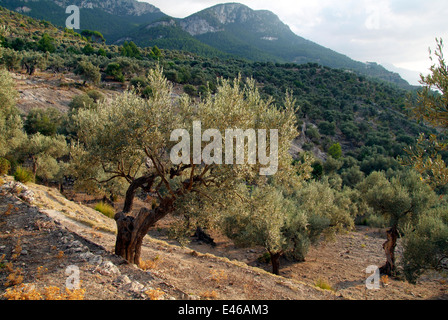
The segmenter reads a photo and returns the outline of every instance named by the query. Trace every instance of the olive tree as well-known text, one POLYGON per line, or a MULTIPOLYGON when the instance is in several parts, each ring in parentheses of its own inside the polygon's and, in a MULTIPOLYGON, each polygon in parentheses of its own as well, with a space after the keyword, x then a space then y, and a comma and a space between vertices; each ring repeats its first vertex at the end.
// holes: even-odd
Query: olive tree
POLYGON ((239 194, 244 198, 244 202, 234 207, 228 207, 229 211, 225 216, 222 225, 226 235, 242 246, 262 246, 268 251, 272 266, 272 273, 279 274, 280 268, 280 258, 284 256, 295 261, 304 261, 310 246, 317 243, 320 239, 322 234, 331 235, 340 230, 354 228, 354 218, 358 212, 357 205, 352 199, 349 189, 342 191, 333 189, 327 181, 319 182, 314 180, 302 183, 300 188, 289 190, 285 189, 280 186, 272 184, 254 187, 245 185, 241 186, 239 194))
POLYGON ((30 159, 32 163, 32 171, 34 175, 46 180, 50 180, 58 177, 63 166, 61 161, 58 160, 68 154, 68 146, 65 137, 61 135, 50 136, 46 136, 40 133, 38 133, 28 137, 19 149, 18 149, 22 155, 22 159, 30 159))
MULTIPOLYGON (((215 96, 194 104, 186 95, 175 101, 171 96, 171 85, 163 76, 163 71, 158 68, 149 72, 148 81, 153 93, 147 100, 134 92, 128 91, 118 95, 112 100, 99 102, 96 109, 82 109, 74 116, 79 142, 71 147, 71 171, 81 185, 99 189, 105 183, 115 180, 126 186, 124 193, 124 206, 115 216, 117 231, 115 253, 132 263, 139 263, 143 238, 154 224, 169 214, 182 213, 192 215, 201 215, 206 219, 214 219, 229 206, 243 199, 238 193, 241 183, 264 185, 269 180, 286 183, 289 187, 299 184, 300 176, 296 174, 289 151, 292 140, 298 136, 296 128, 294 103, 288 94, 282 109, 277 109, 270 100, 264 101, 256 89, 254 81, 242 81, 239 77, 233 81, 223 80, 215 96), (197 159, 197 149, 209 158, 219 159, 225 157, 219 146, 236 142, 231 138, 226 139, 216 133, 223 133, 229 129, 278 130, 278 144, 272 145, 270 139, 265 139, 265 155, 277 151, 278 172, 268 179, 260 173, 266 166, 260 162, 252 163, 248 161, 235 165, 220 165, 218 161, 208 161, 197 159), (134 199, 138 190, 154 197, 152 203, 137 212, 133 212, 134 199), (193 127, 199 122, 202 126, 198 145, 193 145, 193 155, 189 155, 190 139, 199 133, 193 127), (181 144, 182 148, 176 149, 181 144)), ((225 151, 226 159, 235 159, 235 154, 225 151)))
POLYGON ((101 74, 100 69, 99 67, 92 64, 91 62, 87 61, 80 61, 76 70, 76 73, 81 75, 81 76, 84 81, 84 85, 88 82, 90 82, 95 85, 98 85, 101 81, 101 74))
POLYGON ((7 70, 0 68, 0 156, 4 156, 14 151, 18 147, 25 136, 22 129, 23 125, 21 118, 15 105, 19 94, 15 88, 15 82, 11 75, 7 70))
POLYGON ((426 215, 420 217, 416 225, 406 231, 403 243, 403 271, 406 279, 412 283, 415 283, 419 276, 426 270, 430 269, 440 271, 448 269, 447 263, 448 255, 448 204, 445 200, 444 202, 428 211, 426 215))
MULTIPOLYGON (((423 87, 417 93, 417 100, 409 100, 409 108, 417 119, 422 120, 446 132, 448 128, 448 67, 445 60, 443 51, 444 47, 442 38, 437 41, 437 47, 434 53, 438 62, 433 64, 430 69, 430 74, 426 76, 422 75, 420 82, 423 87)), ((415 147, 408 147, 406 150, 409 156, 409 159, 404 159, 404 163, 411 166, 421 174, 423 179, 434 188, 448 186, 448 168, 446 163, 441 156, 440 152, 448 149, 446 142, 440 141, 436 135, 432 135, 428 138, 421 134, 415 147)), ((433 61, 433 56, 430 61, 433 61)))
POLYGON ((364 200, 374 211, 387 219, 390 227, 387 232, 387 241, 382 245, 385 251, 386 259, 385 265, 380 268, 380 272, 387 275, 393 275, 396 271, 396 265, 395 250, 400 232, 405 226, 416 225, 419 217, 423 216, 430 207, 434 205, 437 197, 431 188, 421 180, 419 174, 414 171, 403 171, 388 179, 384 172, 373 172, 362 182, 357 186, 364 200))
POLYGON ((22 65, 26 70, 28 75, 33 75, 37 69, 43 70, 46 69, 49 55, 38 52, 24 51, 23 56, 21 61, 22 65))
POLYGON ((294 225, 297 231, 306 229, 307 223, 307 219, 303 212, 296 212, 294 202, 286 197, 280 189, 272 185, 268 185, 257 187, 249 187, 241 184, 239 194, 245 200, 234 207, 229 207, 229 212, 225 214, 222 226, 227 236, 235 241, 237 245, 246 247, 255 246, 262 246, 268 251, 272 266, 272 272, 278 275, 280 270, 280 257, 288 250, 287 225, 294 225))
MULTIPOLYGON (((416 223, 406 230, 404 240, 403 264, 405 277, 413 283, 426 269, 446 269, 446 261, 448 257, 448 209, 446 196, 440 195, 441 199, 436 206, 420 217, 416 223)), ((424 121, 436 127, 445 134, 448 127, 448 66, 445 60, 443 51, 444 47, 443 39, 436 39, 437 45, 434 53, 436 57, 431 57, 431 61, 437 60, 430 68, 430 72, 427 76, 421 75, 421 83, 423 87, 417 93, 417 99, 409 101, 409 106, 416 118, 424 121)), ((412 167, 421 175, 421 179, 439 193, 443 193, 443 189, 448 185, 448 166, 442 157, 441 152, 448 149, 446 141, 441 141, 439 136, 433 135, 427 137, 421 134, 415 147, 408 147, 407 152, 409 157, 403 160, 404 164, 412 167)))

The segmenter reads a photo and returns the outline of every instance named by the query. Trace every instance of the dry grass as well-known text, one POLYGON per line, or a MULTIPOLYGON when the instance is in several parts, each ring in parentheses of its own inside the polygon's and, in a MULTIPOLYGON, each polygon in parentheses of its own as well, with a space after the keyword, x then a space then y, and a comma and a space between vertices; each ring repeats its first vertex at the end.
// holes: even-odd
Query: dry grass
POLYGON ((156 257, 150 260, 141 260, 139 264, 139 267, 143 270, 155 270, 161 262, 161 258, 158 256, 156 256, 156 257))
POLYGON ((7 281, 4 283, 5 287, 10 287, 22 284, 24 279, 23 274, 22 276, 23 270, 19 268, 15 268, 7 277, 7 281))
POLYGON ((210 271, 211 275, 210 279, 218 284, 219 284, 224 281, 228 280, 228 276, 224 270, 212 270, 210 271))
POLYGON ((219 295, 216 291, 212 290, 210 291, 206 291, 200 294, 200 297, 204 299, 219 299, 219 295))
POLYGON ((96 211, 100 212, 109 218, 113 219, 115 215, 115 209, 111 206, 110 205, 103 202, 98 202, 94 208, 96 211))
POLYGON ((15 286, 12 288, 8 288, 3 296, 5 298, 8 300, 84 300, 85 289, 77 289, 73 290, 65 289, 65 292, 59 288, 54 286, 46 287, 40 290, 35 289, 33 285, 21 285, 19 286, 15 286))
POLYGON ((160 300, 165 294, 165 292, 161 291, 160 288, 156 288, 158 289, 150 289, 146 291, 145 290, 145 294, 149 297, 150 300, 160 300))
POLYGON ((390 283, 390 279, 387 275, 383 275, 381 278, 381 282, 383 285, 383 286, 387 287, 390 283))
POLYGON ((335 291, 336 291, 327 281, 321 278, 320 278, 316 280, 315 279, 314 285, 319 288, 324 290, 335 291))
POLYGON ((13 253, 11 258, 13 261, 18 259, 20 256, 22 249, 22 242, 20 238, 18 238, 16 245, 15 245, 13 253))

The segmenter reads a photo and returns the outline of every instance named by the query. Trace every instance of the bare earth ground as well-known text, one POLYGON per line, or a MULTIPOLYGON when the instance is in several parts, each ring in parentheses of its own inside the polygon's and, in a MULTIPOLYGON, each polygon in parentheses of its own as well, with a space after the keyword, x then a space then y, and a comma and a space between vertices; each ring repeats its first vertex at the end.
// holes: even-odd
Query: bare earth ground
POLYGON ((324 291, 293 280, 274 276, 260 269, 250 267, 242 263, 176 246, 148 237, 144 243, 142 256, 148 263, 149 269, 145 271, 127 263, 120 258, 112 254, 115 238, 113 231, 115 222, 87 207, 68 201, 54 189, 30 184, 12 190, 4 185, 0 190, 0 256, 4 254, 0 272, 0 295, 4 294, 8 286, 8 281, 11 274, 22 275, 23 279, 18 285, 24 283, 38 289, 53 286, 63 289, 69 276, 66 272, 68 266, 77 266, 80 271, 81 288, 86 290, 84 298, 91 300, 119 299, 123 300, 156 298, 163 299, 186 299, 197 300, 202 299, 237 300, 245 299, 268 300, 318 300, 341 299, 339 295, 329 291, 324 291), (32 192, 32 197, 24 196, 23 189, 32 192), (26 198, 30 204, 19 198, 26 198))
MULTIPOLYGON (((23 276, 23 283, 31 284, 36 288, 55 286, 63 289, 70 274, 66 274, 68 266, 77 266, 80 271, 81 288, 86 289, 84 298, 90 300, 176 299, 187 300, 211 299, 218 300, 333 300, 338 299, 403 300, 448 299, 446 276, 434 274, 424 277, 416 286, 392 278, 378 290, 367 290, 365 284, 367 277, 366 268, 370 265, 380 265, 384 262, 381 246, 384 241, 383 232, 366 228, 338 236, 334 242, 327 242, 312 249, 304 263, 282 262, 281 276, 275 276, 269 273, 270 265, 256 261, 264 252, 261 248, 249 249, 237 248, 224 237, 216 233, 211 233, 217 243, 216 247, 194 241, 187 247, 180 247, 164 235, 169 219, 156 226, 145 240, 143 248, 143 259, 147 263, 146 271, 127 263, 113 254, 115 235, 115 222, 90 208, 67 200, 56 189, 30 184, 15 190, 0 186, 0 256, 5 255, 0 265, 0 296, 6 291, 10 274, 15 272, 23 276), (319 278, 332 285, 333 290, 322 290, 314 285, 319 278), (12 271, 5 265, 12 262, 12 271)), ((11 178, 3 178, 10 187, 11 178)))
MULTIPOLYGON (((83 82, 81 78, 71 73, 63 74, 61 73, 57 74, 46 72, 37 72, 32 76, 22 73, 12 73, 14 79, 16 83, 18 91, 20 95, 17 105, 18 109, 27 114, 33 108, 44 109, 51 107, 55 108, 62 112, 67 112, 69 109, 69 104, 72 100, 74 96, 82 94, 90 88, 81 86, 83 82)), ((106 98, 110 98, 119 91, 126 89, 126 86, 120 83, 113 82, 103 83, 100 90, 106 98)), ((176 85, 173 89, 173 93, 176 97, 183 92, 182 87, 176 85)))

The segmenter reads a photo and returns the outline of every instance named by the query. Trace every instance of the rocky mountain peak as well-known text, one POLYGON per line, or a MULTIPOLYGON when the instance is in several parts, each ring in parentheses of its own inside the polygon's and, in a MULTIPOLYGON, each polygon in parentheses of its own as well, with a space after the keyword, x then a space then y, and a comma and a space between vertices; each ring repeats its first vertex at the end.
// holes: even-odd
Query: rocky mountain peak
POLYGON ((237 3, 225 3, 227 4, 222 4, 212 7, 207 10, 209 14, 213 15, 221 24, 228 24, 232 23, 241 22, 239 23, 245 22, 253 18, 255 14, 255 11, 244 5, 237 3))
POLYGON ((194 36, 209 33, 224 31, 225 26, 232 24, 244 24, 250 22, 251 26, 259 28, 261 33, 272 28, 273 25, 284 26, 284 25, 274 13, 266 10, 254 10, 240 3, 225 3, 217 5, 194 14, 180 21, 180 26, 189 33, 194 36))
POLYGON ((76 5, 82 8, 94 9, 93 8, 101 9, 111 14, 122 15, 140 16, 151 13, 159 13, 160 11, 157 7, 145 2, 141 2, 134 0, 57 0, 53 2, 63 7, 71 5, 76 5))

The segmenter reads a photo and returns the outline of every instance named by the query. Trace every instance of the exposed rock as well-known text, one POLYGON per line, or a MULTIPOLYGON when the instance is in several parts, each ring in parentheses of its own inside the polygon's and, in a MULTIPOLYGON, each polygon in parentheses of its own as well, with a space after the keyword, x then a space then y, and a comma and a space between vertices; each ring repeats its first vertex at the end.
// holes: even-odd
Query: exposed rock
POLYGON ((119 286, 123 286, 128 284, 132 282, 131 281, 127 275, 120 275, 113 281, 114 285, 119 286))
POLYGON ((144 291, 145 287, 144 285, 136 281, 132 281, 122 286, 122 289, 131 293, 138 294, 142 293, 144 291))
MULTIPOLYGON (((204 10, 196 14, 190 16, 180 21, 180 25, 182 28, 193 36, 209 33, 224 31, 226 25, 238 23, 239 24, 249 23, 257 26, 258 32, 267 33, 272 29, 272 24, 285 28, 286 27, 279 19, 276 15, 269 11, 263 10, 254 10, 244 5, 236 3, 224 3, 204 10), (269 20, 269 24, 265 23, 269 20)), ((274 36, 268 35, 266 39, 273 40, 274 36)))
POLYGON ((35 195, 33 191, 29 190, 29 189, 25 184, 15 181, 10 181, 0 186, 0 192, 8 192, 15 195, 16 196, 28 203, 31 204, 33 203, 35 199, 34 200, 35 195))
POLYGON ((88 251, 89 252, 81 253, 79 256, 79 258, 83 261, 87 262, 94 265, 99 265, 101 264, 103 260, 102 256, 93 254, 92 252, 88 251))
POLYGON ((122 15, 130 15, 139 16, 150 13, 159 13, 160 11, 157 7, 145 2, 141 2, 133 0, 103 0, 99 1, 87 0, 60 0, 55 2, 62 7, 66 7, 70 5, 76 5, 82 8, 96 9, 95 8, 101 9, 111 14, 122 15))
POLYGON ((146 29, 149 29, 161 26, 166 27, 172 26, 170 27, 176 26, 176 24, 175 20, 171 19, 167 21, 160 21, 152 23, 147 26, 146 25, 146 29))
POLYGON ((99 267, 97 269, 98 272, 103 275, 110 276, 117 275, 121 275, 121 273, 117 266, 116 266, 110 261, 103 261, 99 267))
POLYGON ((191 35, 194 36, 200 35, 208 33, 213 33, 225 30, 223 28, 215 27, 209 24, 207 20, 197 17, 192 17, 191 19, 185 20, 180 21, 180 26, 187 32, 191 35))
POLYGON ((22 13, 28 13, 32 10, 28 7, 24 6, 20 7, 18 7, 14 10, 17 12, 22 13))

